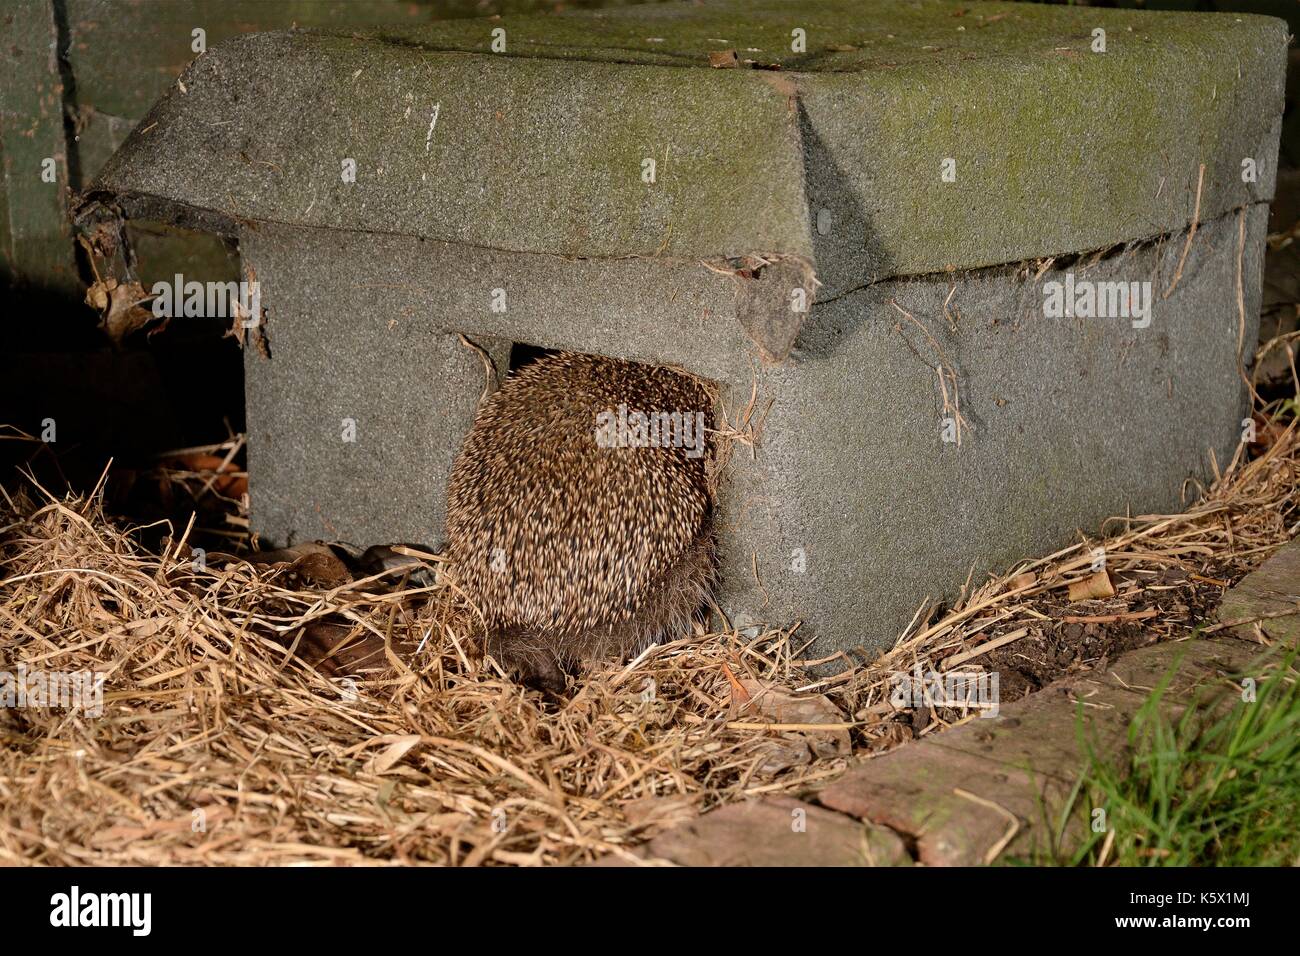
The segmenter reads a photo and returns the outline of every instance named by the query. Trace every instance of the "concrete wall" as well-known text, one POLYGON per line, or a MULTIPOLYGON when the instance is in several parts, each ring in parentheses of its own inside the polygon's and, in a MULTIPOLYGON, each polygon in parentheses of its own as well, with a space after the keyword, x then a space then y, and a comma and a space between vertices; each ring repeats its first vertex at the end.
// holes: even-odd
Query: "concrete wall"
POLYGON ((370 234, 263 226, 245 235, 241 246, 262 281, 269 356, 246 350, 254 527, 271 544, 333 538, 360 545, 401 540, 441 546, 446 476, 485 384, 482 363, 457 337, 460 331, 488 349, 503 370, 510 341, 671 363, 723 383, 723 403, 733 424, 755 388, 763 422, 756 448, 734 444, 719 504, 725 608, 739 623, 801 621, 817 653, 890 644, 924 599, 951 600, 962 583, 1095 531, 1110 516, 1181 510, 1235 453, 1247 404, 1238 369, 1238 343, 1254 341, 1266 206, 1256 205, 1201 224, 1171 295, 1184 237, 1176 235, 1038 269, 1010 266, 963 274, 892 279, 815 306, 798 338, 794 362, 764 365, 736 319, 735 281, 687 261, 572 261, 370 234), (1044 313, 1045 287, 1069 274, 1082 281, 1149 282, 1153 298, 1149 326, 1126 318, 1048 318, 1044 313), (936 368, 951 367, 950 388, 968 425, 960 443, 951 441, 936 368), (508 311, 492 312, 492 289, 507 290, 508 311), (344 419, 355 422, 355 441, 342 438, 344 419))

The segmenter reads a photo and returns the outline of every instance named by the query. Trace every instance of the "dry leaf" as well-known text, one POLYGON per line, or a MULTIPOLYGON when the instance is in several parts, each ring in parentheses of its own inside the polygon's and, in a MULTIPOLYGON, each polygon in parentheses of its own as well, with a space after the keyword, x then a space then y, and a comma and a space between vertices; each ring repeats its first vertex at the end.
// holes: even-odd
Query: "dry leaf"
POLYGON ((1068 597, 1071 602, 1113 597, 1116 593, 1110 574, 1108 570, 1103 570, 1093 574, 1086 578, 1070 582, 1068 589, 1068 597))
POLYGON ((109 294, 117 285, 117 280, 112 277, 105 280, 98 280, 88 287, 85 297, 85 303, 97 311, 102 312, 107 309, 110 300, 109 294))
POLYGON ((1275 420, 1264 418, 1257 414, 1252 417, 1256 426, 1255 437, 1250 443, 1253 448, 1260 449, 1267 449, 1274 445, 1282 436, 1286 429, 1275 420))
MULTIPOLYGON (((382 637, 352 624, 335 621, 315 621, 305 626, 297 643, 296 656, 329 677, 335 678, 360 673, 384 664, 385 658, 385 643, 382 637)), ((395 636, 393 643, 394 649, 403 654, 414 650, 409 641, 395 636)), ((286 646, 292 646, 293 641, 286 641, 286 646)))
POLYGON ((352 577, 347 567, 328 546, 318 542, 311 542, 276 550, 251 554, 245 559, 254 564, 288 564, 292 574, 310 584, 320 587, 333 588, 351 581, 352 577))
POLYGON ((760 737, 753 740, 747 749, 747 753, 761 756, 761 760, 754 772, 758 775, 766 777, 774 776, 784 770, 798 766, 805 766, 812 762, 813 756, 812 750, 806 740, 792 735, 779 737, 760 737))
POLYGON ((375 757, 367 769, 377 775, 381 775, 392 769, 400 759, 421 741, 421 735, 405 735, 397 738, 380 754, 375 757))
MULTIPOLYGON (((797 695, 746 677, 739 682, 749 699, 742 702, 733 693, 732 702, 732 718, 753 719, 759 722, 784 725, 831 724, 845 724, 845 717, 825 695, 797 695)), ((851 752, 851 740, 847 729, 840 727, 834 730, 793 732, 805 739, 814 753, 821 756, 846 755, 851 752)))
POLYGON ((219 472, 221 476, 213 480, 212 487, 215 492, 227 498, 238 499, 247 489, 247 476, 237 474, 239 468, 236 464, 216 455, 200 453, 192 453, 177 456, 168 460, 176 469, 201 473, 219 472))
POLYGON ((1015 576, 1009 581, 1007 590, 1018 590, 1033 585, 1037 579, 1035 572, 1028 571, 1015 576))
POLYGON ((731 687, 731 711, 733 715, 738 712, 737 708, 749 703, 750 697, 748 691, 735 676, 726 663, 722 662, 721 667, 731 687))
POLYGON ((150 311, 140 307, 143 302, 149 301, 152 297, 139 282, 120 283, 112 277, 94 282, 88 289, 85 298, 86 303, 101 313, 100 326, 106 333, 115 346, 119 346, 127 336, 155 321, 157 317, 150 311))

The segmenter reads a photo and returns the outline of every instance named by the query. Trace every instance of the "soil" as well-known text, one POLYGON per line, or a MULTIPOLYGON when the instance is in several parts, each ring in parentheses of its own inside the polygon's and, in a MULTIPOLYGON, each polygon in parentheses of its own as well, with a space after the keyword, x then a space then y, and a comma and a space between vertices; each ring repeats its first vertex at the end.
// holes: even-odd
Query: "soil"
MULTIPOLYGON (((1194 572, 1179 568, 1116 572, 1113 576, 1117 594, 1113 599, 1069 603, 1063 591, 1053 592, 1035 601, 1032 610, 1043 617, 1026 624, 1024 619, 1002 625, 1002 634, 1027 625, 1030 633, 971 662, 987 672, 998 672, 999 702, 1006 705, 1064 677, 1102 666, 1124 652, 1161 641, 1185 637, 1212 620, 1225 591, 1248 571, 1248 567, 1206 560, 1194 572), (1137 620, 1079 622, 1062 620, 1067 617, 1100 617, 1138 613, 1155 608, 1156 614, 1137 620)), ((872 750, 918 736, 937 718, 948 724, 966 716, 958 710, 919 708, 897 713, 893 732, 873 741, 872 750)), ((989 632, 982 639, 998 636, 989 632)))
MULTIPOLYGON (((1219 584, 1202 581, 1181 569, 1167 569, 1157 572, 1116 575, 1117 588, 1122 592, 1126 581, 1136 581, 1143 590, 1140 599, 1130 602, 1118 598, 1101 602, 1069 603, 1062 595, 1036 609, 1054 619, 1030 627, 1029 636, 990 653, 981 659, 987 668, 999 670, 1001 701, 1012 702, 1070 673, 1103 665, 1123 652, 1163 640, 1183 636, 1212 616, 1227 588, 1219 584), (1148 619, 1083 623, 1058 620, 1067 616, 1103 616, 1108 614, 1140 612, 1155 607, 1157 615, 1148 619)), ((1238 576, 1220 577, 1223 569, 1215 567, 1198 572, 1199 577, 1234 583, 1238 576)))

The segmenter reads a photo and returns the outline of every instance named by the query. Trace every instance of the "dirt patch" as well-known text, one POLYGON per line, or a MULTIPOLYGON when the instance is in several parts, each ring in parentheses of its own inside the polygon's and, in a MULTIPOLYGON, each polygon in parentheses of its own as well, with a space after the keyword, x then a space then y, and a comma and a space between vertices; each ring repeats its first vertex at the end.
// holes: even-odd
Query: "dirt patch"
POLYGON ((1225 591, 1245 571, 1238 571, 1227 578, 1222 564, 1205 561, 1195 573, 1179 568, 1129 572, 1117 576, 1119 591, 1138 589, 1143 595, 1131 605, 1121 600, 1072 603, 1054 598, 1036 609, 1052 618, 1030 628, 1026 639, 992 651, 984 659, 985 666, 1001 673, 1001 701, 1012 702, 1074 672, 1100 666, 1125 651, 1160 641, 1186 636, 1200 623, 1211 618, 1225 591), (1140 614, 1145 611, 1155 611, 1151 618, 1087 621, 1063 621, 1067 617, 1090 616, 1104 619, 1111 616, 1140 614))

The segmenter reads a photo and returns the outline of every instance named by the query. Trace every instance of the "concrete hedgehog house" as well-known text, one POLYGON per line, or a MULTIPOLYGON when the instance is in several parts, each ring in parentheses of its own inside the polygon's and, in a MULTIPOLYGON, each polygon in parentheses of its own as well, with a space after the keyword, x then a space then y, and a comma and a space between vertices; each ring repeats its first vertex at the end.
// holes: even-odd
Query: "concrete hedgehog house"
POLYGON ((891 643, 925 599, 952 598, 968 578, 1075 539, 1110 516, 1181 508, 1190 479, 1206 483, 1236 452, 1247 407, 1241 368, 1256 334, 1262 251, 1280 131, 1287 29, 1281 20, 1249 15, 1152 13, 1011 3, 722 1, 447 23, 364 35, 288 32, 240 36, 197 58, 107 165, 84 198, 105 215, 166 222, 233 237, 261 295, 260 348, 245 348, 252 525, 265 541, 443 542, 446 478, 485 387, 480 345, 504 371, 514 346, 563 349, 681 367, 716 383, 727 421, 755 443, 734 445, 716 503, 723 578, 718 602, 737 625, 800 623, 815 656, 891 643))

